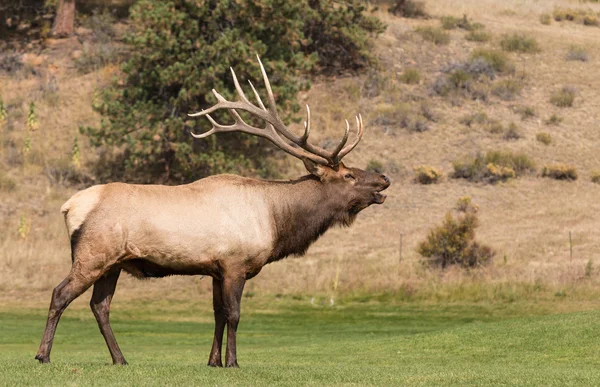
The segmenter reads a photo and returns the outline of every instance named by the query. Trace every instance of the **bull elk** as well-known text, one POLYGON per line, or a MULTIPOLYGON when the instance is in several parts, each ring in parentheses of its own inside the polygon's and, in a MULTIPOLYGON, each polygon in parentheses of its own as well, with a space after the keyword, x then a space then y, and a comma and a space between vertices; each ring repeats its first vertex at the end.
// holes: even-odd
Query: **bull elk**
POLYGON ((72 265, 69 275, 53 290, 47 323, 36 358, 43 363, 48 363, 56 328, 62 313, 73 300, 94 284, 90 305, 109 350, 114 364, 127 364, 109 324, 109 309, 120 273, 124 271, 138 278, 161 277, 172 275, 204 275, 212 277, 215 330, 208 365, 222 367, 221 352, 224 329, 227 324, 226 367, 237 367, 236 346, 236 333, 240 316, 240 302, 245 282, 258 274, 265 265, 292 255, 303 255, 311 244, 333 225, 350 226, 358 213, 372 204, 382 204, 387 196, 381 193, 391 184, 385 175, 345 166, 340 160, 356 147, 363 135, 363 123, 360 115, 356 118, 357 132, 355 140, 346 146, 350 128, 347 120, 343 138, 331 152, 308 142, 311 127, 309 106, 302 136, 298 136, 288 129, 279 117, 267 74, 258 58, 267 94, 267 107, 250 82, 258 104, 250 103, 231 68, 233 79, 239 98, 238 102, 229 101, 213 90, 218 102, 208 109, 189 116, 205 116, 213 126, 208 132, 193 137, 200 139, 215 133, 239 131, 266 138, 286 152, 302 160, 309 174, 291 181, 266 181, 231 175, 215 175, 181 186, 139 185, 119 183, 93 186, 75 194, 61 207, 71 244, 72 265), (209 114, 220 109, 228 111, 235 121, 232 125, 221 125, 209 114), (254 127, 245 122, 237 111, 244 111, 264 122, 264 128, 254 127))

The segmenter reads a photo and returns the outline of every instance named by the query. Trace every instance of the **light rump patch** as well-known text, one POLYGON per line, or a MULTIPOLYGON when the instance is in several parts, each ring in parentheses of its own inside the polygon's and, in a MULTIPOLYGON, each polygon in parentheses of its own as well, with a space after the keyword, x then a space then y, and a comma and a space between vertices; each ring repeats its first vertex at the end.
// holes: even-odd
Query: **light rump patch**
POLYGON ((89 214, 97 205, 100 200, 104 185, 96 185, 77 193, 61 206, 61 211, 65 217, 65 221, 69 237, 71 237, 76 230, 81 226, 89 214))

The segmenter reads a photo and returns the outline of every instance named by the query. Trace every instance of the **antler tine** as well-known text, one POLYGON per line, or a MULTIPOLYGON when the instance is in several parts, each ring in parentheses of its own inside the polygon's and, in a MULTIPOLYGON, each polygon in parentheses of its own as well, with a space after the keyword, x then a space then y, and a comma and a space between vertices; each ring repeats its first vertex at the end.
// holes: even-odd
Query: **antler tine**
POLYGON ((304 134, 300 140, 301 143, 303 144, 307 142, 310 132, 310 108, 308 104, 306 105, 307 113, 307 118, 305 122, 304 123, 305 130, 304 134))
POLYGON ((354 142, 346 147, 340 151, 338 156, 338 160, 340 160, 351 151, 356 147, 361 140, 364 133, 364 128, 362 118, 362 117, 359 113, 359 115, 354 118, 356 118, 357 130, 357 136, 354 142))
POLYGON ((267 91, 267 102, 269 106, 269 110, 272 111, 270 112, 276 116, 274 117, 278 117, 274 96, 266 71, 257 53, 257 58, 260 65, 261 72, 263 77, 264 84, 267 91))
POLYGON ((236 90, 243 101, 249 104, 251 104, 247 98, 245 94, 238 81, 237 77, 233 68, 231 66, 230 69, 234 83, 236 90))
POLYGON ((332 158, 336 163, 337 165, 341 159, 338 155, 343 148, 346 143, 347 142, 349 133, 350 127, 348 120, 345 120, 346 124, 346 128, 342 139, 338 145, 332 153, 332 158))
POLYGON ((260 106, 263 110, 267 110, 264 105, 260 96, 254 87, 251 81, 249 79, 248 81, 253 91, 258 102, 260 106))

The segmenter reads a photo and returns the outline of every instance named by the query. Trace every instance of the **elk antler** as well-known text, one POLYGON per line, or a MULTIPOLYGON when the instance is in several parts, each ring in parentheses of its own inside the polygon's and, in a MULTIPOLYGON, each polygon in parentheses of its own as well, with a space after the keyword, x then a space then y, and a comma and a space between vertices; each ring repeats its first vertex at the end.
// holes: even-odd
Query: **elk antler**
POLYGON ((288 129, 280 118, 277 111, 274 97, 268 77, 262 63, 257 55, 267 93, 267 108, 263 103, 258 93, 250 81, 249 82, 257 100, 258 106, 250 102, 244 93, 232 67, 231 72, 236 89, 241 101, 228 101, 214 89, 212 91, 217 99, 217 104, 205 110, 188 115, 193 117, 206 116, 212 125, 211 129, 207 132, 200 134, 191 133, 194 138, 204 138, 214 133, 239 131, 266 138, 286 152, 300 159, 307 158, 319 164, 333 166, 337 166, 343 157, 353 150, 360 141, 363 134, 363 123, 360 114, 356 117, 357 131, 357 136, 352 144, 346 145, 350 129, 347 119, 344 137, 333 151, 329 151, 308 142, 310 131, 310 109, 307 104, 307 117, 304 123, 304 134, 298 137, 288 129), (233 125, 223 125, 216 122, 209 114, 220 109, 226 109, 231 113, 235 121, 233 125), (242 110, 265 121, 265 128, 258 128, 247 124, 236 110, 242 110))

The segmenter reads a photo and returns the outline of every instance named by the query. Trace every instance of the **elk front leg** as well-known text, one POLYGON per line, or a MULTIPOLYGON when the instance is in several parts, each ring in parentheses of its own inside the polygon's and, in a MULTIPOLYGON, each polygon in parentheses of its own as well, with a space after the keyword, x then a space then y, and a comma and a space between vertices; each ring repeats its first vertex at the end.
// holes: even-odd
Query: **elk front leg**
POLYGON ((226 320, 225 312, 222 294, 223 294, 222 287, 223 282, 219 279, 213 278, 213 305, 215 324, 214 340, 209 358, 208 365, 214 367, 222 367, 222 359, 221 355, 222 343, 226 320))
POLYGON ((246 279, 245 274, 242 276, 224 276, 222 289, 223 293, 223 300, 227 325, 226 365, 226 367, 238 367, 236 351, 236 333, 240 317, 240 304, 243 290, 246 279))
POLYGON ((105 340, 114 364, 126 365, 127 363, 122 353, 114 336, 109 320, 110 305, 115 291, 118 278, 120 274, 120 268, 105 275, 98 279, 94 285, 92 297, 90 301, 90 306, 98 324, 100 330, 105 340))

